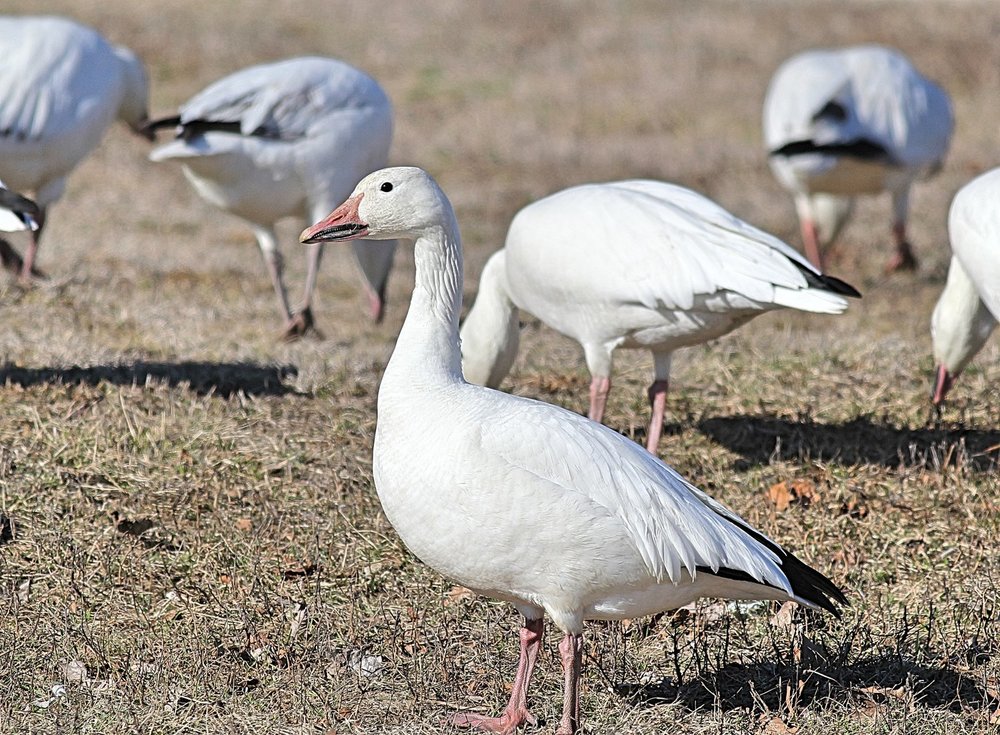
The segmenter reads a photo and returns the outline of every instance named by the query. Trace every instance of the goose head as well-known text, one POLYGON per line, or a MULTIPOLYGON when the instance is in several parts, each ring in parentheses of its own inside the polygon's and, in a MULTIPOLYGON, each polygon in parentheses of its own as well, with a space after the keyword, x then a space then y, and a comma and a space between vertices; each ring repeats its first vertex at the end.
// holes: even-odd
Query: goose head
POLYGON ((935 368, 932 402, 937 406, 942 403, 957 377, 968 363, 983 346, 997 324, 996 320, 980 298, 976 287, 957 259, 953 256, 949 270, 946 285, 933 311, 931 322, 931 330, 935 368))
POLYGON ((448 200, 432 177, 421 169, 414 167, 391 167, 371 173, 359 182, 350 197, 327 217, 302 232, 299 240, 306 244, 355 240, 360 238, 380 240, 395 239, 413 240, 441 228, 454 218, 448 200))
POLYGON ((148 100, 149 90, 148 79, 142 61, 130 50, 124 47, 114 47, 114 52, 120 63, 124 80, 124 89, 118 112, 118 119, 125 123, 135 133, 151 141, 155 140, 155 132, 146 126, 149 121, 148 112, 148 100))

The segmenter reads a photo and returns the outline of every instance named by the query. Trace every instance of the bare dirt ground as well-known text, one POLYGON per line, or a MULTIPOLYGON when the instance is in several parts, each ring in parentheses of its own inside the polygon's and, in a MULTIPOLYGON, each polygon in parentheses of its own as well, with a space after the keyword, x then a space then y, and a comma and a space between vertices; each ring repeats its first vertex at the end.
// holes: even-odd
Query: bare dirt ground
MULTIPOLYGON (((929 316, 947 267, 946 209, 953 193, 977 173, 1000 164, 1000 5, 992 2, 414 2, 119 0, 5 0, 4 12, 61 12, 91 24, 144 56, 152 78, 152 111, 166 112, 217 77, 252 63, 310 53, 338 56, 374 74, 398 109, 393 162, 422 165, 437 177, 456 205, 467 247, 467 297, 516 209, 542 195, 580 182, 649 176, 694 187, 758 226, 798 243, 792 204, 767 171, 760 135, 760 106, 770 73, 792 52, 811 46, 873 41, 899 46, 952 93, 959 125, 944 172, 915 190, 910 232, 922 264, 916 275, 880 276, 888 252, 889 202, 862 201, 831 269, 866 295, 839 319, 770 314, 716 343, 677 354, 661 457, 844 586, 853 604, 841 620, 804 616, 772 621, 773 608, 671 614, 655 623, 590 625, 584 708, 590 733, 966 733, 994 731, 1000 718, 1000 481, 1000 339, 984 350, 958 383, 940 422, 929 412, 929 316), (765 495, 778 482, 792 483, 811 500, 779 510, 765 495)), ((175 167, 147 163, 145 143, 116 128, 72 177, 40 251, 52 283, 24 293, 5 278, 0 296, 0 732, 382 733, 445 732, 441 719, 458 707, 499 710, 515 665, 517 616, 507 606, 466 595, 408 555, 381 513, 371 480, 370 457, 378 380, 407 306, 413 256, 401 250, 384 325, 369 324, 348 252, 333 249, 325 261, 316 316, 326 338, 282 345, 273 294, 248 229, 198 200, 175 167)), ((529 320, 508 389, 583 410, 588 380, 576 345, 529 320)), ((642 440, 649 356, 623 353, 607 422, 642 440)), ((538 671, 531 704, 551 733, 560 710, 560 673, 551 635, 538 671)), ((293 284, 304 275, 293 221, 283 231, 293 284)))

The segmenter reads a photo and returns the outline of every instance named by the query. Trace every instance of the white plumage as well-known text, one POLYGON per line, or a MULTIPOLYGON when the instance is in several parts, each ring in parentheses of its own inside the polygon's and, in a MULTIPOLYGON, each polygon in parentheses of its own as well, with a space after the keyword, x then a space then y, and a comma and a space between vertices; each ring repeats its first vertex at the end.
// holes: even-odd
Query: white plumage
POLYGON ((33 192, 40 210, 32 240, 23 260, 9 249, 5 254, 5 266, 19 269, 22 279, 30 279, 48 207, 62 195, 68 174, 97 145, 114 119, 120 119, 138 133, 147 118, 147 79, 141 63, 130 50, 111 45, 93 29, 59 17, 0 17, 0 175, 14 190, 33 192))
POLYGON ((954 197, 949 214, 949 234, 953 253, 945 287, 934 309, 931 322, 933 352, 936 365, 935 385, 932 397, 934 404, 941 403, 959 374, 985 343, 1000 319, 1000 174, 999 167, 981 175, 963 187, 954 197))
MULTIPOLYGON (((313 222, 345 198, 358 178, 386 163, 393 133, 392 108, 386 95, 374 79, 343 62, 325 58, 298 58, 246 68, 218 81, 181 106, 179 115, 152 123, 152 128, 177 126, 177 139, 152 151, 152 161, 179 160, 187 178, 205 200, 244 219, 252 226, 270 273, 286 323, 286 337, 301 336, 312 327, 311 302, 321 255, 321 245, 310 248, 303 302, 293 314, 282 278, 282 262, 274 229, 275 222, 287 216, 305 216, 313 222)), ((381 319, 385 289, 395 247, 394 242, 355 247, 374 317, 381 319)))
POLYGON ((619 347, 650 349, 654 358, 654 382, 649 391, 653 410, 646 446, 655 452, 660 433, 672 354, 676 349, 717 338, 765 312, 782 307, 836 315, 848 306, 841 294, 858 295, 848 284, 822 274, 785 243, 745 223, 710 200, 683 187, 659 182, 637 180, 572 187, 538 201, 521 210, 512 221, 504 248, 492 256, 481 277, 477 299, 461 328, 463 367, 468 381, 496 388, 512 366, 518 347, 517 308, 530 312, 551 327, 581 343, 592 379, 589 418, 601 421, 610 384, 613 351, 619 347))
POLYGON ((886 270, 916 267, 916 260, 905 237, 911 183, 940 169, 955 125, 947 93, 920 74, 900 51, 878 46, 861 46, 841 49, 809 50, 788 59, 775 73, 765 98, 763 124, 765 141, 776 178, 794 195, 807 255, 814 264, 821 267, 821 249, 833 241, 850 212, 854 196, 889 191, 893 198, 895 253, 886 270))
POLYGON ((561 408, 466 383, 462 376, 458 329, 462 289, 462 257, 457 224, 450 204, 435 182, 419 168, 390 168, 367 176, 343 205, 301 235, 304 242, 342 241, 359 237, 415 239, 415 284, 411 305, 380 386, 373 466, 376 488, 385 513, 411 551, 442 574, 481 593, 512 602, 527 620, 521 635, 521 662, 509 705, 500 719, 460 714, 454 722, 507 732, 532 719, 524 698, 546 613, 566 634, 560 647, 568 685, 559 733, 575 732, 580 717, 577 694, 584 620, 632 617, 681 606, 703 595, 749 599, 790 599, 831 610, 844 596, 829 580, 800 562, 637 445, 611 430, 561 408))

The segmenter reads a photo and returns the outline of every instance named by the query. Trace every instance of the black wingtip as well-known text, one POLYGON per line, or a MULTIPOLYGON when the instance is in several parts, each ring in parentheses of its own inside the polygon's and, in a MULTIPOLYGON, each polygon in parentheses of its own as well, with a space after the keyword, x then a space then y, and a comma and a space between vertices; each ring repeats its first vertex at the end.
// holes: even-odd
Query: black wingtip
POLYGON ((862 294, 854 287, 850 284, 836 277, 824 274, 820 274, 819 278, 821 282, 826 289, 834 293, 854 298, 861 298, 862 294))
POLYGON ((862 294, 854 287, 845 281, 833 276, 818 272, 814 268, 796 260, 789 258, 792 263, 804 276, 808 285, 815 288, 819 288, 836 294, 854 298, 861 298, 862 294))
POLYGON ((23 213, 33 217, 39 217, 41 213, 39 206, 32 200, 4 187, 0 187, 0 205, 17 213, 23 213))
POLYGON ((880 161, 893 164, 894 160, 886 147, 879 142, 871 139, 858 138, 850 140, 828 143, 818 143, 812 140, 800 140, 792 141, 770 151, 768 156, 775 157, 792 157, 800 155, 820 154, 841 157, 847 157, 865 161, 880 161))
POLYGON ((850 607, 850 603, 841 589, 831 580, 822 573, 806 564, 789 552, 785 551, 781 560, 782 568, 792 587, 793 593, 800 598, 817 606, 829 612, 839 619, 841 615, 840 607, 850 607))
POLYGON ((137 131, 153 140, 157 131, 164 128, 176 128, 181 122, 179 114, 148 121, 137 131))
MULTIPOLYGON (((735 517, 723 514, 718 515, 733 524, 776 555, 779 559, 783 571, 790 584, 793 595, 830 613, 839 619, 841 616, 840 607, 850 606, 848 599, 836 584, 822 573, 803 562, 773 541, 735 517)), ((724 568, 714 571, 708 569, 700 570, 722 577, 772 586, 755 579, 744 571, 724 568)))
MULTIPOLYGON (((839 619, 841 615, 840 607, 851 606, 843 592, 827 577, 817 570, 809 566, 787 551, 775 546, 771 548, 779 555, 783 572, 790 583, 795 596, 832 614, 839 619)), ((714 571, 707 567, 698 567, 697 572, 738 581, 761 585, 778 590, 779 588, 756 579, 745 571, 726 568, 720 568, 714 571)))

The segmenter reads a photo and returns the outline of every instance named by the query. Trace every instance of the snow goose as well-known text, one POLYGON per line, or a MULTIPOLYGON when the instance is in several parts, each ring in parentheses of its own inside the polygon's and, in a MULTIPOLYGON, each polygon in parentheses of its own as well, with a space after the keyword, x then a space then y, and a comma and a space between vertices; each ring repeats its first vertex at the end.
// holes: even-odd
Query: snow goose
MULTIPOLYGON (((311 303, 323 246, 310 247, 303 303, 293 314, 282 277, 282 260, 273 226, 286 216, 304 215, 314 222, 343 200, 360 177, 386 164, 393 131, 392 107, 386 95, 374 79, 347 64, 334 59, 309 57, 291 59, 247 68, 219 80, 181 106, 179 114, 153 122, 148 128, 176 127, 176 139, 152 152, 152 161, 178 160, 187 179, 205 200, 246 220, 252 227, 265 260, 285 319, 285 338, 292 339, 308 332, 313 324, 311 303)), ((395 248, 393 241, 374 244, 358 243, 354 249, 363 277, 374 319, 382 319, 385 290, 395 248)))
POLYGON ((794 600, 808 607, 833 611, 847 600, 832 582, 681 478, 675 471, 618 433, 562 408, 466 383, 462 374, 458 327, 462 290, 462 253, 457 222, 448 199, 430 176, 418 168, 390 168, 366 176, 340 208, 302 233, 303 243, 386 238, 415 240, 415 284, 411 304, 379 388, 373 467, 376 489, 384 511, 410 551, 440 573, 480 593, 512 603, 525 618, 520 635, 520 662, 508 705, 498 719, 465 713, 453 717, 454 724, 508 733, 524 722, 536 722, 527 707, 526 690, 541 643, 545 613, 565 633, 559 647, 564 673, 565 695, 558 733, 575 733, 580 721, 578 690, 582 657, 584 620, 635 617, 682 606, 700 597, 794 600))
POLYGON ((1000 167, 981 175, 963 187, 954 197, 949 214, 949 234, 953 252, 946 284, 932 314, 931 329, 936 372, 932 400, 935 405, 940 405, 960 372, 982 347, 1000 319, 1000 212, 995 204, 1000 200, 1000 167))
POLYGON ((37 225, 23 258, 7 245, 3 253, 4 266, 17 271, 22 282, 40 274, 35 267, 38 245, 50 206, 63 194, 68 174, 96 146, 116 117, 139 133, 147 120, 147 80, 141 61, 128 49, 111 45, 93 29, 59 17, 0 17, 0 176, 16 191, 32 191, 38 204, 37 225))
POLYGON ((892 232, 896 249, 885 270, 915 269, 917 262, 905 235, 911 184, 917 179, 935 173, 941 166, 955 125, 947 92, 921 75, 899 51, 879 46, 863 46, 838 49, 805 51, 784 62, 771 81, 764 104, 763 128, 770 164, 776 177, 794 196, 806 254, 817 267, 822 267, 821 249, 833 241, 849 215, 855 195, 891 192, 894 214, 892 232))
POLYGON ((463 366, 468 381, 496 388, 512 366, 518 348, 518 307, 581 344, 591 377, 589 418, 601 422, 611 383, 612 352, 619 347, 649 349, 654 355, 654 380, 648 391, 653 413, 647 434, 647 448, 654 453, 661 434, 672 354, 678 348, 705 342, 727 333, 766 311, 782 308, 833 314, 846 310, 844 295, 858 296, 850 285, 821 273, 788 245, 736 218, 711 200, 680 186, 655 181, 636 180, 573 187, 528 205, 513 218, 504 248, 492 256, 483 271, 476 300, 461 329, 463 366))

